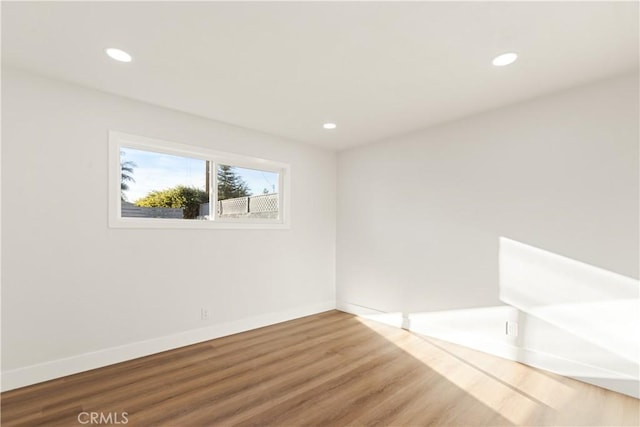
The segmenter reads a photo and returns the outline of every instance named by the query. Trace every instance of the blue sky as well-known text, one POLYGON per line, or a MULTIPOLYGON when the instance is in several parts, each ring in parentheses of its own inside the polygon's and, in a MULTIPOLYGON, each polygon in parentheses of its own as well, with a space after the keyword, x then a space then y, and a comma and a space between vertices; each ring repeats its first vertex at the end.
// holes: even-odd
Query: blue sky
MULTIPOLYGON (((162 190, 180 185, 195 187, 204 190, 206 179, 206 162, 202 160, 128 148, 122 148, 121 153, 121 161, 131 161, 135 163, 133 177, 136 181, 129 184, 129 190, 125 192, 128 201, 133 202, 145 196, 151 191, 162 190)), ((262 195, 265 188, 271 192, 278 192, 278 173, 240 168, 234 169, 249 186, 252 195, 262 195)))

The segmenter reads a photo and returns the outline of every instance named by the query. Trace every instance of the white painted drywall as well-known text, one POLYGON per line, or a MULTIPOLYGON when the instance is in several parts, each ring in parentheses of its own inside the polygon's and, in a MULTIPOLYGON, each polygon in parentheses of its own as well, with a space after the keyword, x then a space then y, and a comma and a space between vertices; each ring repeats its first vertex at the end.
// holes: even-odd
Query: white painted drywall
POLYGON ((54 376, 143 354, 147 340, 157 343, 148 346, 149 352, 184 343, 335 307, 335 208, 336 168, 335 153, 68 84, 7 68, 2 73, 2 235, 2 366, 5 389, 54 376), (286 230, 130 229, 115 229, 107 227, 108 130, 113 130, 289 163, 291 167, 291 228, 286 230), (200 320, 200 307, 209 308, 210 321, 200 320))
MULTIPOLYGON (((338 154, 337 307, 362 306, 388 313, 401 313, 411 329, 499 354, 632 394, 638 383, 638 360, 627 360, 633 346, 640 346, 638 331, 625 327, 620 346, 602 339, 604 331, 635 322, 638 293, 639 258, 638 74, 631 74, 570 90, 338 154), (537 280, 554 277, 554 286, 529 280, 530 292, 544 292, 545 309, 531 314, 504 306, 504 302, 524 311, 531 309, 517 294, 517 283, 528 283, 513 278, 514 268, 509 269, 510 297, 500 300, 500 241, 501 237, 591 266, 592 270, 612 273, 590 278, 569 275, 579 272, 565 265, 553 274, 540 274, 537 280), (603 301, 621 301, 625 309, 590 309, 595 322, 605 322, 597 334, 584 325, 584 309, 577 318, 575 307, 584 300, 580 286, 595 286, 603 301), (522 322, 518 339, 504 335, 506 320, 522 322)), ((515 274, 529 275, 534 270, 516 270, 515 274)))

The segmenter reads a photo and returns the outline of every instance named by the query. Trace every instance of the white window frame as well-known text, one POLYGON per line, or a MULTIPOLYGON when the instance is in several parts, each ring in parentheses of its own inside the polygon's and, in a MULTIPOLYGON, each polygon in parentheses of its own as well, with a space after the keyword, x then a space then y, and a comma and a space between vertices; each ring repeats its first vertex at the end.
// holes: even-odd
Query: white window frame
POLYGON ((109 226, 113 228, 171 228, 206 229, 286 229, 290 227, 290 164, 265 159, 228 153, 191 145, 134 135, 116 131, 109 131, 109 226), (210 211, 213 217, 208 220, 190 220, 170 218, 140 218, 122 217, 121 191, 120 184, 121 174, 120 153, 123 148, 128 148, 184 157, 206 160, 212 162, 210 174, 210 211), (258 218, 222 218, 217 215, 217 167, 220 164, 279 173, 278 194, 278 219, 258 218))

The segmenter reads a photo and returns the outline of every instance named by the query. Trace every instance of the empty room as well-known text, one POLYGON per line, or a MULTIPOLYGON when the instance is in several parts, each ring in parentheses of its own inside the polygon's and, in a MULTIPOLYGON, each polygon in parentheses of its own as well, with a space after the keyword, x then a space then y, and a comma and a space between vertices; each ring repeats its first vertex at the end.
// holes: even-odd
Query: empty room
POLYGON ((134 426, 640 426, 640 8, 635 1, 218 2, 11 2, 1 2, 1 426, 129 425, 134 426))

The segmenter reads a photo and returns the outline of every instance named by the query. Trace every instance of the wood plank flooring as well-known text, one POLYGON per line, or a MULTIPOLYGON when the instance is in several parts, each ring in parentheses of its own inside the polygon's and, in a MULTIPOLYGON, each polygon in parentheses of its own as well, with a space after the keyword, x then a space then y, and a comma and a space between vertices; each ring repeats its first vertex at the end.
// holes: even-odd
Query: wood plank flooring
POLYGON ((482 353, 335 311, 307 317, 146 357, 3 393, 1 397, 1 426, 70 426, 89 421, 92 411, 123 424, 125 411, 127 426, 292 426, 303 425, 326 426, 422 426, 427 425, 478 426, 640 425, 639 400, 482 353))

